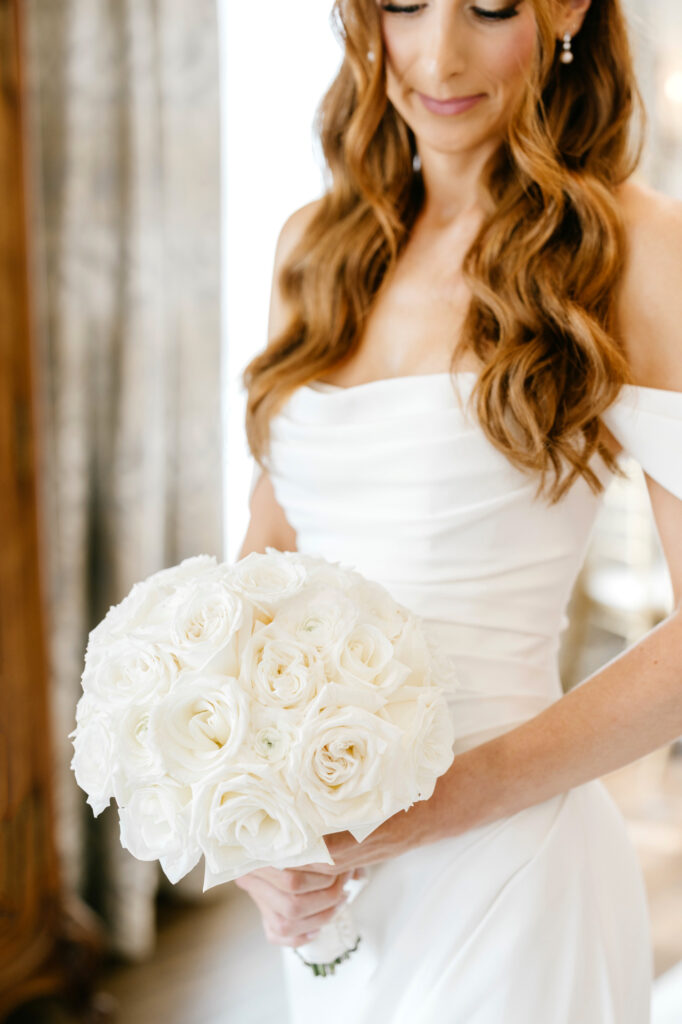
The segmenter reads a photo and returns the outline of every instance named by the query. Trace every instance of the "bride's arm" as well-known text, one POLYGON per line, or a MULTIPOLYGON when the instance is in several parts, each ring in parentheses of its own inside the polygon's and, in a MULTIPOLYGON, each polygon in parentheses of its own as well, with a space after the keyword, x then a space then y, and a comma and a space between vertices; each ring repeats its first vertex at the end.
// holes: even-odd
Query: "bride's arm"
MULTIPOLYGON (((244 557, 253 551, 264 552, 267 545, 283 551, 296 551, 296 534, 286 519, 284 512, 276 499, 273 485, 266 473, 260 473, 250 497, 250 509, 251 517, 238 558, 244 557)), ((290 214, 281 228, 275 248, 268 318, 267 337, 269 343, 287 327, 291 313, 281 289, 279 277, 286 260, 300 240, 305 229, 318 208, 320 200, 314 200, 290 214)))
POLYGON ((283 510, 277 501, 272 483, 267 473, 261 473, 253 490, 250 501, 250 520, 237 558, 241 558, 252 552, 264 553, 267 546, 283 551, 296 551, 296 533, 287 520, 283 510))

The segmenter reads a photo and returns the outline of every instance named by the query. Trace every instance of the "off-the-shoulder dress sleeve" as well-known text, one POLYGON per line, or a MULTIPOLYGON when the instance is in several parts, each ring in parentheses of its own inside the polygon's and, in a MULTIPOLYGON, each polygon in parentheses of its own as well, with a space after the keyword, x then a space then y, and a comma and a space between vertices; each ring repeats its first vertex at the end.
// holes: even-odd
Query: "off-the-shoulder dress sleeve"
POLYGON ((602 415, 604 423, 623 447, 624 453, 634 458, 645 472, 673 494, 682 499, 682 392, 630 385, 624 385, 617 399, 602 415))

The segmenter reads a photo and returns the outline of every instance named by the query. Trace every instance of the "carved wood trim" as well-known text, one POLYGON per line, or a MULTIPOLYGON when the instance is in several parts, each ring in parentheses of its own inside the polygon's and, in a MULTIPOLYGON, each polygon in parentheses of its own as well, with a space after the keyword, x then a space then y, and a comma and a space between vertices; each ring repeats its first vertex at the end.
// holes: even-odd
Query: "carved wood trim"
POLYGON ((52 753, 50 731, 45 593, 41 580, 40 483, 38 473, 36 387, 37 360, 32 340, 28 268, 29 256, 24 120, 22 109, 22 0, 0 0, 0 309, 0 992, 0 1019, 29 999, 61 992, 75 1009, 88 1007, 104 943, 94 914, 76 898, 62 891, 54 834, 54 809, 51 789, 52 753))

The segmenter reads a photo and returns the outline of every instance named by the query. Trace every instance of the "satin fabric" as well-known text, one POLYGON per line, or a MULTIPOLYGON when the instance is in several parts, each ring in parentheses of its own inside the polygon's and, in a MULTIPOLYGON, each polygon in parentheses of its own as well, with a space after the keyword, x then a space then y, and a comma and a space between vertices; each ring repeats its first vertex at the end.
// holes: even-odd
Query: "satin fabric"
MULTIPOLYGON (((298 550, 354 567, 422 617, 439 646, 458 754, 533 717, 562 696, 557 658, 568 598, 581 565, 600 502, 582 477, 555 506, 536 496, 537 480, 513 466, 488 440, 465 403, 476 376, 465 372, 391 378, 345 388, 318 382, 298 388, 272 421, 268 470, 278 500, 297 535, 298 550)), ((290 1024, 348 1024, 608 1024, 648 1024, 653 969, 648 907, 642 874, 621 814, 601 781, 594 780, 502 820, 409 852, 369 868, 369 883, 352 906, 363 939, 357 952, 329 978, 314 977, 291 949, 283 948, 290 1024)), ((627 386, 604 416, 605 424, 650 475, 682 498, 682 394, 627 386)), ((605 482, 609 474, 597 456, 592 467, 605 482)))

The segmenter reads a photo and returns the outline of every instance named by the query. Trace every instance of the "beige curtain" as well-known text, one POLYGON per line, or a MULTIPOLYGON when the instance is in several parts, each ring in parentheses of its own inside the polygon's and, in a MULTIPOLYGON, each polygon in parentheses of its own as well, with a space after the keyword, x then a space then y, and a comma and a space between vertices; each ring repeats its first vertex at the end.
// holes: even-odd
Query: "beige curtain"
MULTIPOLYGON (((87 634, 112 604, 122 599, 134 582, 191 554, 206 552, 222 558, 220 370, 219 131, 218 53, 215 0, 28 0, 27 84, 31 111, 33 236, 35 244, 36 324, 41 350, 46 567, 48 575, 58 843, 66 884, 81 894, 105 919, 113 950, 129 958, 144 957, 155 944, 155 890, 165 880, 156 863, 139 863, 120 845, 115 804, 95 820, 68 766, 74 749, 67 737, 73 727, 87 634)), ((202 891, 199 870, 180 885, 185 893, 202 891)))

